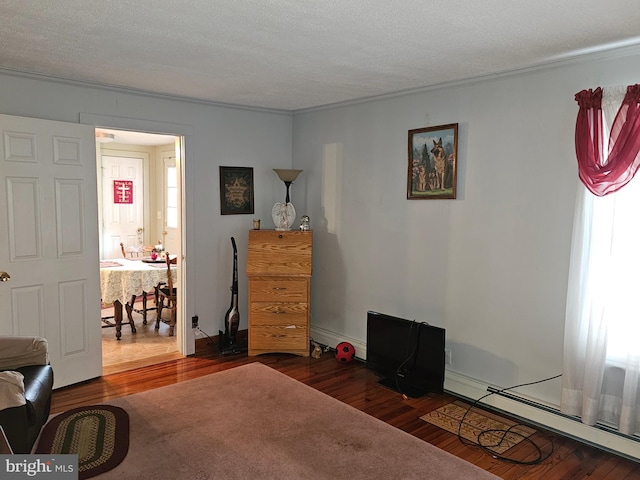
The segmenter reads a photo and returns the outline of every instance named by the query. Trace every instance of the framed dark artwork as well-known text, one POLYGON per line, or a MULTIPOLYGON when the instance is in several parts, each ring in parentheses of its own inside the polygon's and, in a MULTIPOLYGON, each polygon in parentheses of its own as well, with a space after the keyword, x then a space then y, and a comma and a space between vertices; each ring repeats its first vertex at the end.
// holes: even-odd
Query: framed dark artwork
POLYGON ((253 168, 247 167, 233 167, 219 166, 220 184, 220 193, 221 215, 246 214, 254 214, 254 208, 253 168))
POLYGON ((410 130, 408 134, 408 164, 407 199, 456 199, 457 169, 457 149, 458 123, 410 130))

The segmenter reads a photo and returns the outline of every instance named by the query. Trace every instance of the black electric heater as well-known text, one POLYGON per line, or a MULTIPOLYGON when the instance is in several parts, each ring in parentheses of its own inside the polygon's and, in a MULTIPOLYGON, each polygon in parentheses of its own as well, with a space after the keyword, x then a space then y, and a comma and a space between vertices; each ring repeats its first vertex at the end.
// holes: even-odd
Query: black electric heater
POLYGON ((444 382, 445 352, 445 329, 430 325, 425 322, 419 322, 372 311, 367 311, 367 322, 366 366, 381 377, 378 383, 415 399, 428 393, 442 393, 444 382))

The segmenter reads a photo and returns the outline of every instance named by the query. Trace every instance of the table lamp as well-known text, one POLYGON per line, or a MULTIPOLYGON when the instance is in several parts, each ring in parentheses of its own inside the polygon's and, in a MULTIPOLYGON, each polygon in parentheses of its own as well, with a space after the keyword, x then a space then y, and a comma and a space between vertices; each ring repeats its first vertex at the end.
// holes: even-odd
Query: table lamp
POLYGON ((286 194, 285 203, 276 202, 272 210, 272 217, 277 231, 283 231, 290 230, 296 218, 296 213, 294 208, 290 201, 290 186, 293 182, 303 170, 291 169, 272 169, 285 184, 286 188, 286 194))

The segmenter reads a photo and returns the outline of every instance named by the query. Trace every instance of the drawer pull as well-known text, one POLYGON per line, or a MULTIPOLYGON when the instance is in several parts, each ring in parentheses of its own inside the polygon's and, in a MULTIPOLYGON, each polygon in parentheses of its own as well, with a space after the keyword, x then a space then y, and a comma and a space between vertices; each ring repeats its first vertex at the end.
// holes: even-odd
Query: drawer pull
POLYGON ((280 310, 276 310, 276 311, 271 312, 274 314, 285 314, 288 312, 280 310))
POLYGON ((272 337, 275 338, 282 338, 287 336, 283 334, 282 334, 273 334, 272 337))
POLYGON ((283 290, 287 290, 287 288, 285 287, 273 287, 273 290, 279 290, 277 291, 283 290))
POLYGON ((295 325, 290 325, 283 328, 287 329, 295 329, 298 327, 295 325))

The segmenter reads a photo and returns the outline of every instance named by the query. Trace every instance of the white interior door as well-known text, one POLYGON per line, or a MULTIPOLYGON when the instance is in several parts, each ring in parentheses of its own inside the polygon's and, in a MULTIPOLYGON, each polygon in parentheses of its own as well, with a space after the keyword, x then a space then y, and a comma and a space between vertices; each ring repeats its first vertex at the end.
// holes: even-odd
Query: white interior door
POLYGON ((102 203, 103 213, 102 242, 102 257, 111 259, 121 257, 120 242, 128 246, 138 246, 143 244, 144 220, 144 194, 143 159, 139 157, 127 157, 102 155, 102 203))
POLYGON ((56 388, 101 376, 101 344, 96 172, 94 130, 91 126, 4 115, 0 115, 0 270, 10 274, 10 281, 0 283, 0 333, 7 335, 37 335, 45 337, 49 343, 50 360, 53 368, 56 388))

